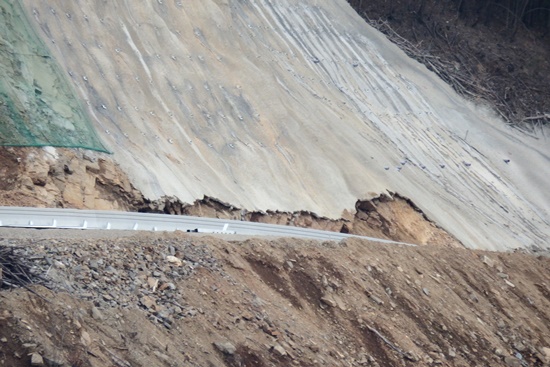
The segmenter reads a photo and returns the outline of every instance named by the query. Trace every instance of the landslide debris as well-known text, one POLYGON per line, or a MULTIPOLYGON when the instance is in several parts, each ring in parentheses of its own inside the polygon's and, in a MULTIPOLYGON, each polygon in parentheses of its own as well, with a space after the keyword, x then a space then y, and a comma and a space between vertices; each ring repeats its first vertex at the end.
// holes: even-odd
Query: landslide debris
POLYGON ((84 240, 81 233, 60 232, 52 239, 38 234, 15 237, 4 231, 1 246, 12 248, 34 273, 48 280, 47 286, 32 286, 34 293, 7 285, 0 292, 0 364, 14 366, 40 365, 40 359, 45 365, 114 366, 258 366, 281 365, 313 366, 318 365, 349 366, 504 366, 547 366, 550 362, 550 276, 547 271, 550 259, 519 253, 493 253, 453 248, 389 246, 353 239, 335 243, 291 239, 227 241, 220 238, 192 236, 187 234, 141 234, 123 237, 90 235, 84 240))
POLYGON ((52 207, 107 210, 131 210, 143 201, 143 196, 130 182, 128 177, 112 159, 109 155, 95 152, 76 149, 44 148, 12 148, 0 147, 0 178, 0 205, 7 206, 46 207, 52 207))
POLYGON ((250 211, 207 196, 192 203, 185 203, 175 197, 164 197, 157 200, 149 200, 133 186, 128 177, 107 154, 66 149, 8 148, 0 148, 0 160, 5 163, 0 167, 0 206, 51 207, 161 213, 176 215, 187 215, 286 225, 362 235, 418 244, 436 244, 444 246, 462 246, 458 240, 430 220, 411 200, 396 193, 392 193, 376 195, 372 192, 370 200, 357 200, 354 212, 344 212, 342 218, 334 219, 323 217, 308 211, 287 212, 275 210, 271 211, 250 211))

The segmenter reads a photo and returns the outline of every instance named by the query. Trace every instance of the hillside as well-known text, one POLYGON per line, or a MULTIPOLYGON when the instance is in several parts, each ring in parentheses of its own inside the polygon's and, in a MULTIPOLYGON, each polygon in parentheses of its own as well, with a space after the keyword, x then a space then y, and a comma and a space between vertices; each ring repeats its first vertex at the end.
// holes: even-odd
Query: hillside
POLYGON ((190 236, 186 234, 152 234, 5 230, 0 231, 0 261, 12 260, 10 271, 5 270, 0 298, 0 363, 14 367, 45 364, 51 366, 266 366, 550 366, 550 291, 549 258, 518 253, 496 253, 452 248, 387 246, 352 239, 339 243, 276 239, 233 239, 190 236), (27 284, 27 289, 11 286, 18 281, 11 274, 31 275, 31 280, 44 285, 27 284))
MULTIPOLYGON (((354 219, 359 203, 394 194, 406 199, 427 219, 468 247, 491 249, 548 247, 550 198, 545 191, 549 153, 545 140, 515 131, 501 122, 489 108, 464 100, 434 74, 410 58, 369 25, 343 0, 321 4, 311 1, 205 1, 193 6, 179 2, 94 2, 81 3, 24 1, 23 5, 29 21, 70 84, 107 149, 114 154, 34 150, 30 158, 13 149, 4 154, 15 157, 11 164, 20 167, 38 167, 43 179, 33 180, 28 173, 17 176, 3 193, 9 205, 26 196, 42 205, 126 209, 175 198, 181 208, 209 197, 246 212, 308 213, 335 221, 354 219), (102 179, 98 163, 121 174, 102 179), (112 197, 108 189, 114 187, 123 199, 112 197), (72 187, 66 196, 63 187, 72 187)), ((27 81, 42 70, 21 55, 27 81)), ((9 7, 3 2, 4 16, 9 17, 9 7)), ((62 83, 53 83, 52 95, 62 83)))

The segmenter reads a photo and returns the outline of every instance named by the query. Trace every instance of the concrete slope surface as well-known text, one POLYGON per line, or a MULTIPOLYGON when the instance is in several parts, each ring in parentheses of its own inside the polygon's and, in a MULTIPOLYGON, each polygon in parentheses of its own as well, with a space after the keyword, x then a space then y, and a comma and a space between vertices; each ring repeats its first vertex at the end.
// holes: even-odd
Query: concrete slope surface
POLYGON ((530 246, 548 247, 550 198, 546 184, 550 171, 550 150, 546 141, 514 132, 490 112, 461 99, 435 75, 408 57, 363 21, 345 1, 239 1, 235 0, 173 1, 23 1, 30 16, 87 105, 90 114, 109 150, 149 199, 171 194, 188 203, 206 194, 248 209, 309 210, 328 217, 339 217, 344 209, 352 210, 357 199, 366 199, 390 189, 410 198, 432 219, 471 248, 502 249, 530 246))

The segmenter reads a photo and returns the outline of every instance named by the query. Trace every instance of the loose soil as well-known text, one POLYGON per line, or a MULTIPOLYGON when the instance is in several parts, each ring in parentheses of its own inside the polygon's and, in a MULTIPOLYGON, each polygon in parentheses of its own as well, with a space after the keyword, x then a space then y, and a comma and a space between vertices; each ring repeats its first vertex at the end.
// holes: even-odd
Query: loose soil
POLYGON ((179 233, 167 234, 140 234, 116 238, 95 234, 86 240, 81 232, 57 231, 53 238, 43 231, 12 234, 3 230, 0 254, 17 255, 18 269, 32 275, 34 283, 19 287, 6 270, 0 296, 0 364, 10 366, 29 366, 33 354, 41 356, 47 365, 92 366, 314 366, 321 365, 344 366, 548 366, 550 362, 550 258, 520 253, 493 253, 455 248, 390 246, 354 239, 337 242, 320 242, 291 239, 234 241, 179 233))

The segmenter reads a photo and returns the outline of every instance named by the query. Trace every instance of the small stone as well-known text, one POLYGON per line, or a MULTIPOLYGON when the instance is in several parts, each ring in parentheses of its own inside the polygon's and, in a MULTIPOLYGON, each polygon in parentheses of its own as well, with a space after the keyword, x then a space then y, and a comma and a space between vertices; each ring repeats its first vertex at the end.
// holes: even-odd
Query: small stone
POLYGON ((236 352, 236 347, 232 344, 229 342, 215 342, 214 345, 219 351, 225 354, 232 355, 236 352))
POLYGON ((454 348, 449 348, 448 353, 449 358, 455 358, 456 356, 456 350, 455 352, 454 348))
POLYGON ((404 358, 410 361, 414 362, 418 362, 420 359, 413 351, 409 351, 404 354, 404 358))
POLYGON ((484 255, 482 259, 482 262, 488 266, 492 268, 495 264, 494 260, 493 260, 487 256, 484 255))
POLYGON ((154 271, 152 275, 154 276, 152 277, 157 277, 157 278, 161 277, 162 274, 158 271, 154 271))
POLYGON ((425 288, 421 289, 423 290, 423 292, 426 296, 430 296, 430 292, 429 289, 425 288))
POLYGON ((37 353, 32 353, 31 356, 31 365, 34 366, 44 366, 44 361, 41 355, 37 353))
POLYGON ((515 342, 513 345, 514 348, 519 352, 525 352, 526 350, 526 346, 521 342, 515 342))
POLYGON ((376 296, 377 295, 371 294, 369 297, 372 301, 379 305, 384 305, 384 304, 383 300, 376 296))
POLYGON ((505 356, 504 359, 505 364, 510 367, 522 367, 521 362, 516 358, 509 356, 505 356))
POLYGON ((53 264, 56 268, 61 269, 62 269, 66 268, 65 264, 64 264, 61 262, 57 260, 54 260, 53 264))
POLYGON ((51 367, 63 367, 64 363, 62 359, 61 360, 59 356, 54 357, 50 356, 49 358, 48 354, 45 354, 43 357, 44 361, 46 366, 51 367))
POLYGON ((92 340, 88 332, 87 332, 83 330, 81 333, 81 342, 84 346, 88 347, 92 344, 92 340))
POLYGON ((320 349, 320 347, 316 344, 314 342, 310 342, 308 346, 308 347, 311 351, 315 353, 319 353, 320 349))
POLYGON ((174 364, 173 363, 173 362, 172 358, 171 358, 165 354, 162 353, 158 351, 154 351, 154 354, 160 359, 164 362, 170 365, 174 364))
POLYGON ((498 275, 498 276, 503 279, 507 279, 509 278, 508 274, 507 274, 500 272, 496 274, 498 275))
POLYGON ((0 340, 2 343, 7 343, 8 341, 6 337, 2 337, 0 340))
POLYGON ((174 256, 170 255, 166 257, 167 262, 168 262, 177 266, 182 266, 182 260, 174 256))
POLYGON ((504 281, 509 287, 514 288, 515 288, 515 285, 506 279, 504 279, 504 281))
POLYGON ((280 345, 279 344, 275 344, 272 348, 274 352, 280 356, 284 356, 288 354, 287 353, 285 349, 280 345))
POLYGON ((502 349, 498 348, 494 350, 495 355, 496 355, 500 357, 503 357, 505 354, 502 349))
POLYGON ((155 292, 157 287, 158 287, 159 280, 155 278, 151 277, 148 277, 147 282, 148 286, 155 292))
POLYGON ((144 296, 140 298, 140 303, 148 309, 151 309, 156 308, 156 303, 154 299, 148 296, 144 296))
POLYGON ((99 267, 99 263, 98 260, 90 260, 88 264, 88 267, 93 270, 95 270, 97 271, 99 267))
POLYGON ((336 307, 337 305, 337 303, 331 298, 333 297, 327 296, 323 296, 320 301, 327 305, 331 307, 336 307))
POLYGON ((95 307, 93 307, 91 311, 92 317, 93 318, 96 320, 103 320, 103 316, 99 309, 95 307))

